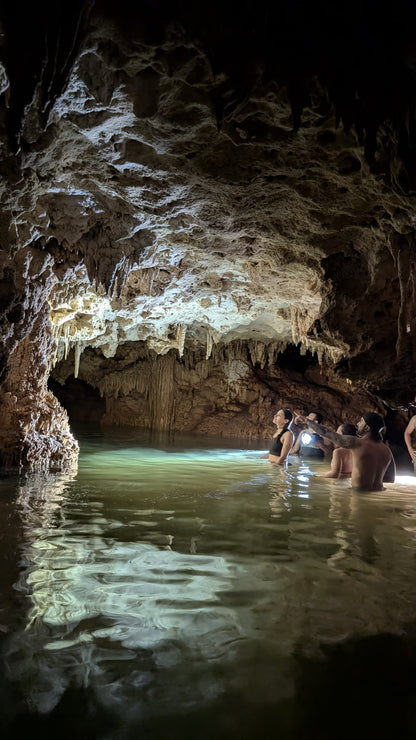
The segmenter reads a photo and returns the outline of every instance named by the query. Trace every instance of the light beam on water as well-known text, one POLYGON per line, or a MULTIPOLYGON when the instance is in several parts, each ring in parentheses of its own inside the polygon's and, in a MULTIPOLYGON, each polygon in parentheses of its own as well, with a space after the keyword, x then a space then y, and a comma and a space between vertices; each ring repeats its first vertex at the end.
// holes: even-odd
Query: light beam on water
POLYGON ((36 713, 52 714, 70 689, 93 691, 95 706, 133 727, 173 712, 200 711, 216 702, 225 709, 231 695, 261 708, 265 703, 293 701, 296 694, 296 654, 321 656, 321 644, 387 632, 400 634, 415 610, 414 561, 416 550, 416 516, 415 477, 401 476, 383 492, 362 496, 351 491, 349 481, 318 478, 328 464, 317 461, 306 464, 292 457, 288 469, 276 468, 263 459, 264 451, 221 447, 206 449, 179 447, 164 449, 97 438, 84 440, 77 474, 29 475, 13 490, 21 521, 14 534, 19 554, 19 573, 8 598, 6 660, 9 679, 36 713))

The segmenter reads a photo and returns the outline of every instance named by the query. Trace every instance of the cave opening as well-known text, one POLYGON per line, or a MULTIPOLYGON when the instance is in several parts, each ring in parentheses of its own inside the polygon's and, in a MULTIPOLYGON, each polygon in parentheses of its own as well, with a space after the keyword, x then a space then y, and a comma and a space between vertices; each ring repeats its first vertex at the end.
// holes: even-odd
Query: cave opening
POLYGON ((69 420, 72 425, 86 424, 88 423, 101 424, 102 419, 106 409, 105 399, 101 397, 99 391, 87 382, 70 375, 62 385, 51 377, 48 380, 48 388, 55 396, 68 413, 69 420))
POLYGON ((316 367, 320 365, 315 354, 308 350, 301 352, 299 345, 290 344, 279 354, 278 363, 279 367, 283 370, 302 374, 310 367, 316 367))

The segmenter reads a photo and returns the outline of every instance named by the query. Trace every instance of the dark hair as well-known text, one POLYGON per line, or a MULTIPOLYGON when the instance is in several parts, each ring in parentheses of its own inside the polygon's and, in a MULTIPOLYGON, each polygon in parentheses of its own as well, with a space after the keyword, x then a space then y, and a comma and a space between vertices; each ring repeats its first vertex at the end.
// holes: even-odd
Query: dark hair
POLYGON ((289 424, 292 422, 293 418, 293 414, 291 410, 287 408, 283 408, 284 418, 287 419, 287 423, 289 424))
POLYGON ((370 428, 371 436, 374 441, 381 441, 382 439, 381 432, 384 426, 385 426, 383 418, 378 414, 374 412, 367 412, 362 415, 362 417, 366 424, 370 428))
POLYGON ((316 423, 321 424, 323 420, 323 416, 318 412, 312 412, 310 413, 314 413, 316 417, 316 423))
POLYGON ((350 423, 345 423, 341 425, 341 432, 343 435, 356 436, 356 426, 350 423))

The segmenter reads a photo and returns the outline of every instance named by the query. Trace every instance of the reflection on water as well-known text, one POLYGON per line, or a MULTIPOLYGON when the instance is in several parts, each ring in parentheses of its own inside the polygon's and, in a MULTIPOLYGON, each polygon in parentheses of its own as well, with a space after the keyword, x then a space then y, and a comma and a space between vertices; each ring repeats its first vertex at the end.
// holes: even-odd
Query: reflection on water
POLYGON ((411 633, 415 610, 416 478, 400 480, 381 493, 360 495, 351 491, 349 481, 318 478, 327 465, 317 460, 305 465, 294 457, 286 470, 272 466, 261 457, 264 451, 235 448, 233 444, 200 448, 188 440, 162 445, 120 431, 116 437, 102 434, 81 438, 81 456, 76 474, 32 475, 1 480, 3 518, 0 525, 3 561, 9 563, 1 582, 4 594, 0 630, 5 675, 3 724, 6 735, 28 730, 43 737, 80 731, 88 738, 145 738, 257 737, 261 730, 300 740, 307 732, 319 737, 320 724, 312 710, 313 683, 307 671, 330 663, 327 647, 392 635, 398 640, 411 633))

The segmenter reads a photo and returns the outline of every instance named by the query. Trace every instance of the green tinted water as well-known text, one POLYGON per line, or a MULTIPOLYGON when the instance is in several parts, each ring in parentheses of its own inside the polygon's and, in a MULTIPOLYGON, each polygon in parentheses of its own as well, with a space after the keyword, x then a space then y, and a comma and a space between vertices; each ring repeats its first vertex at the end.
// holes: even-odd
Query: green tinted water
MULTIPOLYGON (((416 478, 401 478, 380 494, 352 494, 348 481, 321 480, 317 475, 328 469, 326 462, 292 459, 287 471, 272 466, 261 457, 265 450, 238 447, 236 442, 180 438, 163 443, 128 430, 80 435, 81 454, 77 473, 4 477, 1 482, 2 609, 0 613, 3 672, 3 737, 30 731, 31 737, 74 736, 90 738, 258 738, 346 737, 352 731, 345 716, 332 735, 333 713, 340 695, 366 692, 368 706, 355 708, 372 714, 368 683, 381 682, 374 701, 382 730, 402 711, 405 717, 402 734, 413 724, 406 704, 397 708, 389 693, 390 708, 382 710, 386 674, 398 673, 400 702, 415 700, 406 671, 414 667, 413 627, 416 602, 416 478), (344 676, 330 704, 328 698, 339 676, 344 676), (377 666, 382 655, 383 672, 377 666)), ((354 706, 345 715, 354 717, 354 706)))

